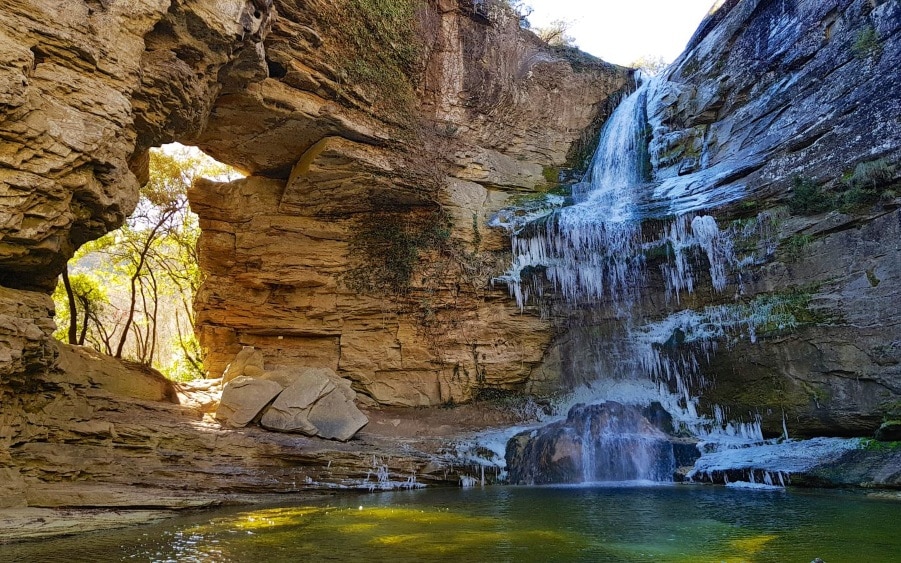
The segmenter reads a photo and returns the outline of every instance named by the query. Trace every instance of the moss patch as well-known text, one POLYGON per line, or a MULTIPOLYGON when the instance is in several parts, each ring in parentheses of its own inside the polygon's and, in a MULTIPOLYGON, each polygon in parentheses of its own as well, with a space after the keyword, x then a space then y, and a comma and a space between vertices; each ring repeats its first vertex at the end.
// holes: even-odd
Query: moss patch
POLYGON ((340 0, 322 17, 342 52, 350 55, 338 61, 341 72, 350 84, 359 85, 367 95, 373 99, 375 109, 388 110, 401 119, 409 118, 415 103, 415 84, 423 69, 422 55, 423 45, 419 35, 417 13, 423 5, 421 0, 340 0))
POLYGON ((439 213, 429 213, 424 215, 383 213, 369 216, 363 221, 350 243, 350 256, 354 266, 343 275, 343 282, 352 290, 364 293, 389 296, 401 296, 409 293, 414 273, 418 267, 421 255, 447 245, 450 234, 448 219, 439 213))
POLYGON ((871 57, 877 57, 881 54, 883 46, 883 42, 879 35, 877 30, 871 25, 867 25, 859 31, 851 47, 851 51, 857 59, 865 59, 871 57))

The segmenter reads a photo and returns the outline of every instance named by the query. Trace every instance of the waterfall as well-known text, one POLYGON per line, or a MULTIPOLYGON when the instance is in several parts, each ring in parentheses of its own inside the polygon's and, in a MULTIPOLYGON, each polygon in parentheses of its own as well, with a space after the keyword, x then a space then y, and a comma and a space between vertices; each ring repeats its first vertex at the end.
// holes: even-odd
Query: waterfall
MULTIPOLYGON (((714 292, 723 292, 732 281, 741 289, 740 269, 744 262, 736 257, 732 238, 711 215, 702 214, 702 201, 690 188, 699 180, 666 178, 666 191, 648 175, 647 139, 649 128, 646 106, 653 81, 639 87, 619 104, 602 128, 597 151, 582 181, 574 185, 569 206, 558 196, 524 213, 513 210, 501 211, 492 224, 507 227, 511 232, 513 264, 500 280, 506 282, 520 309, 547 296, 577 310, 581 304, 602 305, 623 323, 624 344, 610 345, 615 356, 613 373, 594 373, 594 379, 651 380, 657 390, 642 403, 660 402, 681 429, 707 444, 709 451, 763 442, 759 419, 732 421, 718 408, 712 417, 699 416, 697 409, 699 391, 706 385, 700 367, 721 338, 747 335, 753 342, 757 326, 774 321, 774 303, 724 305, 697 310, 677 310, 664 319, 649 324, 641 319, 637 297, 648 278, 649 255, 659 262, 668 303, 678 305, 683 294, 693 292, 706 281, 714 292), (682 181, 687 189, 674 189, 682 181), (526 221, 509 218, 529 216, 526 221)), ((578 467, 543 469, 512 467, 509 444, 507 464, 514 482, 579 482, 635 480, 672 481, 674 467, 672 444, 661 431, 626 415, 608 416, 609 406, 600 413, 599 404, 612 405, 607 389, 593 391, 590 381, 587 389, 576 394, 581 402, 595 403, 571 408, 565 423, 559 421, 529 438, 513 438, 529 442, 515 447, 514 464, 548 465, 547 451, 574 452, 571 456, 555 455, 578 467)), ((790 324, 788 317, 777 322, 790 324)))
POLYGON ((644 174, 646 86, 642 86, 623 100, 603 126, 597 150, 588 171, 581 182, 573 187, 574 205, 559 209, 512 236, 514 263, 502 280, 507 282, 520 307, 524 306, 533 292, 542 294, 541 286, 524 285, 523 272, 541 269, 556 291, 572 302, 583 298, 598 299, 608 295, 619 301, 628 299, 640 274, 642 262, 638 202, 644 174))

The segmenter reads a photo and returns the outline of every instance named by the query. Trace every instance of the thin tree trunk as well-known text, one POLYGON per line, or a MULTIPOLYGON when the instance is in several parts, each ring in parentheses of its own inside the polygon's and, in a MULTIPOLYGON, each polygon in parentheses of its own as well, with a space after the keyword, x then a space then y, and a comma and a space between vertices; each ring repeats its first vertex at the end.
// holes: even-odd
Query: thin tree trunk
POLYGON ((68 274, 68 266, 62 271, 62 278, 68 301, 69 307, 69 316, 68 339, 69 344, 73 345, 77 344, 77 317, 76 300, 71 285, 68 274))
POLYGON ((86 339, 90 317, 90 311, 89 307, 88 296, 79 296, 79 300, 81 301, 83 309, 83 316, 81 330, 78 340, 78 345, 84 345, 86 339))
POLYGON ((121 359, 126 340, 134 318, 137 294, 137 289, 136 284, 143 268, 152 244, 156 237, 157 233, 175 212, 171 210, 162 215, 160 219, 148 235, 141 250, 135 272, 132 276, 130 286, 131 293, 130 298, 130 306, 128 314, 116 352, 115 357, 121 359))
POLYGON ((149 316, 152 326, 152 330, 150 334, 150 342, 149 357, 146 365, 152 365, 156 351, 158 332, 158 327, 157 323, 158 315, 159 290, 156 278, 152 268, 148 268, 148 272, 151 280, 152 300, 153 313, 151 317, 146 311, 146 304, 145 307, 145 315, 149 316))

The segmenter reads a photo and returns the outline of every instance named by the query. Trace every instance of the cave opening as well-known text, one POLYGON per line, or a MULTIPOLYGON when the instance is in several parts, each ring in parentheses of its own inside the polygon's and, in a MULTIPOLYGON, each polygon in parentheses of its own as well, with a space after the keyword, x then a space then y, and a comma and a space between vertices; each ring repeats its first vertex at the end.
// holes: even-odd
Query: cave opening
POLYGON ((140 189, 137 206, 121 227, 81 246, 69 261, 53 294, 57 327, 54 337, 63 342, 90 347, 102 354, 156 368, 171 380, 184 381, 204 376, 201 349, 194 332, 194 298, 204 278, 197 257, 197 243, 200 232, 198 216, 190 210, 187 193, 197 178, 228 182, 243 177, 241 172, 212 158, 197 148, 173 143, 150 150, 148 179, 140 189))

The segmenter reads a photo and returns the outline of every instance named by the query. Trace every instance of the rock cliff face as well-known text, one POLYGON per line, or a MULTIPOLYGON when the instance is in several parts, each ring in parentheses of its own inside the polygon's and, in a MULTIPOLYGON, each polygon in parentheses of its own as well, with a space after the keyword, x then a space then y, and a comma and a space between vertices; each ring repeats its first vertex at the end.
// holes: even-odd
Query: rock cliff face
MULTIPOLYGON (((250 174, 234 183, 199 182, 189 196, 201 220, 200 257, 207 279, 197 301, 198 329, 211 375, 218 376, 245 345, 261 350, 265 369, 326 368, 351 381, 359 399, 371 406, 429 406, 466 401, 485 390, 554 389, 584 379, 591 355, 607 359, 622 335, 612 322, 584 322, 559 336, 552 318, 521 312, 491 280, 509 265, 508 239, 485 225, 492 214, 521 196, 555 187, 560 167, 581 165, 618 92, 633 88, 630 72, 574 52, 550 49, 519 27, 518 17, 499 4, 466 2, 395 0, 376 10, 369 2, 310 0, 163 0, 139 2, 11 0, 0 15, 0 393, 0 473, 6 505, 99 504, 98 483, 119 483, 130 490, 111 504, 154 504, 132 496, 137 482, 168 490, 209 478, 216 493, 250 490, 263 480, 288 491, 298 476, 339 486, 362 482, 373 468, 364 449, 390 451, 392 469, 443 478, 430 457, 396 451, 378 440, 344 446, 250 430, 234 433, 207 425, 198 410, 167 404, 173 395, 155 379, 137 389, 117 387, 105 369, 84 367, 50 342, 52 306, 48 294, 74 248, 120 225, 136 204, 138 184, 146 179, 147 149, 172 140, 192 144, 250 174), (120 475, 107 469, 125 459, 135 468, 120 475), (581 346, 600 334, 611 348, 581 346), (135 408, 155 413, 138 424, 135 408)), ((694 307, 791 293, 795 327, 764 331, 756 344, 735 339, 711 359, 702 407, 724 406, 735 416, 761 415, 767 433, 781 432, 784 417, 793 433, 863 435, 897 413, 901 399, 899 162, 901 158, 900 7, 896 0, 727 0, 704 23, 684 54, 649 94, 649 162, 655 199, 714 214, 756 258, 719 293, 701 283, 680 302, 694 307)), ((653 267, 637 307, 651 320, 673 311, 661 275, 653 267)), ((701 269, 706 258, 699 252, 689 258, 701 269)))
MULTIPOLYGON (((119 226, 136 205, 138 185, 147 179, 148 149, 173 140, 194 145, 251 175, 232 184, 200 183, 190 193, 191 204, 201 217, 200 256, 207 280, 198 298, 198 328, 211 374, 218 375, 244 344, 262 350, 266 369, 329 368, 351 381, 359 398, 371 405, 427 406, 469 400, 482 389, 521 387, 540 360, 551 335, 548 322, 522 314, 488 280, 506 264, 506 239, 485 229, 488 216, 517 194, 554 187, 559 168, 580 164, 616 93, 632 86, 630 72, 573 51, 553 51, 519 26, 519 18, 500 2, 477 14, 471 2, 399 0, 378 6, 365 2, 305 0, 166 0, 139 2, 15 0, 0 13, 0 137, 0 361, 2 505, 184 505, 184 499, 140 496, 133 487, 181 488, 186 482, 219 495, 267 481, 275 488, 353 484, 379 472, 371 457, 390 443, 317 446, 317 441, 254 430, 227 431, 203 422, 201 410, 172 404, 172 391, 121 383, 138 376, 128 370, 75 362, 71 351, 51 343, 53 305, 48 296, 68 258, 81 244, 119 226), (296 473, 295 466, 332 466, 335 479, 296 473), (209 441, 234 444, 209 450, 209 441), (128 468, 112 475, 109 464, 128 468)), ((416 454, 384 465, 456 481, 430 456, 416 454)))
MULTIPOLYGON (((3 58, 12 88, 2 106, 6 134, 2 164, 7 222, 3 226, 0 282, 11 291, 48 291, 75 247, 119 225, 135 204, 137 183, 145 178, 147 148, 175 140, 195 145, 252 175, 231 185, 199 184, 189 196, 202 221, 201 262, 209 278, 198 300, 198 329, 212 375, 219 375, 241 345, 255 345, 274 368, 295 365, 328 367, 353 380, 357 389, 381 404, 427 405, 466 400, 483 387, 515 387, 526 380, 550 338, 546 322, 519 314, 488 282, 504 240, 483 231, 487 216, 515 193, 553 186, 558 167, 577 162, 609 106, 608 98, 628 83, 628 72, 575 52, 554 52, 519 27, 518 17, 499 4, 477 16, 468 2, 395 2, 387 15, 364 3, 254 0, 212 3, 199 0, 145 4, 140 8, 98 3, 17 3, 4 14, 3 58)), ((23 356, 36 369, 52 365, 52 350, 37 355, 50 331, 45 305, 10 311, 22 319, 3 328, 13 349, 3 373, 23 372, 23 356)), ((22 294, 18 301, 37 304, 42 297, 22 294)))
POLYGON ((53 364, 52 348, 46 346, 53 325, 46 313, 53 307, 43 294, 52 289, 64 264, 78 246, 119 226, 136 205, 138 184, 146 173, 146 149, 174 139, 189 139, 204 126, 211 104, 223 88, 220 81, 239 85, 254 77, 243 69, 249 59, 265 71, 261 41, 268 30, 272 10, 267 0, 118 2, 41 2, 24 0, 7 3, 0 17, 0 58, 3 89, 0 95, 0 208, 0 283, 4 288, 4 300, 16 305, 2 308, 7 319, 0 331, 11 348, 0 353, 0 384, 27 371, 40 372, 53 364))
MULTIPOLYGON (((898 189, 901 155, 901 84, 896 78, 901 55, 901 6, 896 2, 838 0, 773 2, 746 0, 725 2, 704 22, 684 53, 648 91, 650 181, 647 198, 670 212, 715 215, 721 232, 718 240, 729 244, 735 260, 727 266, 725 289, 717 292, 710 284, 708 257, 699 249, 686 258, 698 273, 695 290, 674 299, 659 268, 662 257, 648 256, 647 275, 637 308, 643 322, 654 322, 687 306, 697 312, 710 305, 758 304, 779 299, 793 326, 763 321, 755 341, 733 333, 699 369, 707 384, 695 386, 708 413, 718 404, 732 417, 750 420, 760 415, 766 434, 780 435, 785 421, 791 436, 871 435, 884 418, 898 418, 901 395, 901 317, 896 304, 901 296, 898 189)), ((553 346, 543 373, 563 373, 563 383, 584 379, 588 370, 615 362, 622 331, 614 320, 566 331, 553 346), (599 333, 609 342, 589 358, 573 359, 573 348, 586 350, 599 333)), ((692 348, 675 334, 667 346, 677 355, 692 348)))
POLYGON ((791 432, 801 435, 870 435, 885 417, 896 417, 901 396, 901 315, 896 304, 901 296, 901 255, 898 189, 901 155, 901 84, 895 79, 901 56, 901 5, 894 1, 801 1, 789 2, 727 2, 713 27, 703 26, 661 86, 651 120, 660 124, 651 141, 652 162, 658 179, 699 171, 733 170, 726 178, 705 184, 713 202, 723 194, 740 193, 741 201, 728 218, 774 216, 776 254, 742 276, 746 295, 771 294, 794 289, 809 293, 808 322, 792 334, 771 336, 758 345, 740 344, 718 356, 710 370, 714 380, 707 400, 730 407, 733 413, 760 412, 768 432, 779 433, 784 415, 791 432), (819 205, 804 207, 804 189, 815 192, 819 205), (787 217, 775 207, 787 204, 787 217))

